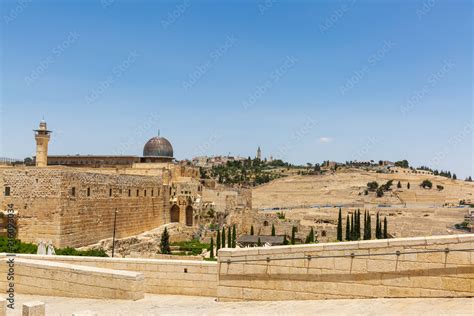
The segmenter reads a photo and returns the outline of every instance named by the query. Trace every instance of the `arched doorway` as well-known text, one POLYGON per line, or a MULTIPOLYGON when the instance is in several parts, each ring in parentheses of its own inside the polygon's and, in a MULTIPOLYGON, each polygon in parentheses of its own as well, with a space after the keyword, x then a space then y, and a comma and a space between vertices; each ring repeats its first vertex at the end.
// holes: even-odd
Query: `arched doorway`
POLYGON ((179 206, 175 204, 175 205, 172 206, 170 212, 170 220, 172 223, 175 222, 179 222, 180 216, 180 210, 179 206))
POLYGON ((192 206, 188 205, 186 208, 186 225, 189 226, 193 226, 193 210, 192 206))

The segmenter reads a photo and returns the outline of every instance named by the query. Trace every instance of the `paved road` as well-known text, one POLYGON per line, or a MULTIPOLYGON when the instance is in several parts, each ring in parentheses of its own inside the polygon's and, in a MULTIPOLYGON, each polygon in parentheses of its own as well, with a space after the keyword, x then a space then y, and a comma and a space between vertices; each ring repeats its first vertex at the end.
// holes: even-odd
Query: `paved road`
POLYGON ((270 315, 274 316, 281 315, 385 315, 474 315, 474 298, 447 299, 384 299, 348 300, 294 301, 264 302, 247 302, 231 303, 217 302, 212 298, 164 295, 147 295, 145 299, 135 302, 119 300, 98 300, 16 295, 16 310, 12 313, 8 312, 7 315, 21 315, 21 303, 38 300, 46 303, 46 315, 71 315, 75 312, 88 311, 94 311, 101 315, 222 315, 270 315))

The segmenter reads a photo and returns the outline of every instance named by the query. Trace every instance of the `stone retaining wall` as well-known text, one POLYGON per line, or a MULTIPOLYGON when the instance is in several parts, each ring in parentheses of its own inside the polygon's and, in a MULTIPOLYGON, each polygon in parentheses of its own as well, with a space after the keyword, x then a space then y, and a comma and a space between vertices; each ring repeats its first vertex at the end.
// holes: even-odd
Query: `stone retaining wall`
POLYGON ((215 297, 217 294, 217 263, 204 261, 176 260, 145 259, 125 258, 110 258, 88 257, 60 256, 16 255, 18 258, 27 259, 32 259, 44 261, 67 263, 76 265, 119 270, 138 272, 144 276, 143 285, 144 292, 155 294, 167 294, 215 297))
POLYGON ((219 251, 219 280, 217 294, 219 300, 224 301, 257 300, 292 300, 346 298, 417 297, 474 297, 474 252, 439 252, 403 254, 405 252, 436 250, 474 248, 474 234, 459 235, 350 242, 275 247, 267 248, 225 249, 219 251), (250 262, 227 263, 228 260, 253 260, 261 258, 265 261, 250 262), (313 258, 286 260, 289 258, 304 257, 309 255, 313 258), (339 256, 350 255, 346 257, 316 258, 320 256, 339 256), (371 255, 350 257, 352 253, 356 255, 371 255), (400 256, 395 255, 396 251, 400 251, 400 256), (380 254, 391 253, 388 257, 380 254))
POLYGON ((14 282, 15 293, 38 295, 69 297, 87 298, 118 299, 136 300, 144 298, 144 293, 143 274, 134 272, 88 267, 49 261, 24 259, 18 257, 14 257, 13 274, 14 280, 7 281, 7 276, 9 265, 6 263, 7 259, 3 254, 0 266, 0 274, 4 276, 0 280, 0 288, 6 293, 9 282, 14 282))

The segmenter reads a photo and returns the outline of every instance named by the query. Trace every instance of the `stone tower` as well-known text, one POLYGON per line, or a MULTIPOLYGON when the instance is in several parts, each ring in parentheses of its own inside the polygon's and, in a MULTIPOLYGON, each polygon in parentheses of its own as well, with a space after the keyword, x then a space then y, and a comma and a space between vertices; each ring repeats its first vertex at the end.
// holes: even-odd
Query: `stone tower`
POLYGON ((256 158, 260 160, 261 160, 261 149, 259 145, 257 152, 257 154, 256 158))
POLYGON ((35 134, 36 146, 36 167, 47 167, 48 145, 50 139, 50 135, 52 132, 47 129, 47 123, 43 120, 39 124, 39 129, 34 130, 35 134))

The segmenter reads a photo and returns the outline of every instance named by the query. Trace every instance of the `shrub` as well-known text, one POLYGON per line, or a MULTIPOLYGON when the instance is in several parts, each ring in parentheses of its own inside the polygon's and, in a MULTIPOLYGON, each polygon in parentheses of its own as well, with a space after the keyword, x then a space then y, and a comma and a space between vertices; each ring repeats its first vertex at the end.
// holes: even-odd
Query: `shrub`
POLYGON ((433 185, 431 181, 429 180, 424 180, 420 185, 422 188, 427 189, 431 189, 433 185))
POLYGON ((367 187, 369 191, 374 191, 378 189, 379 185, 376 181, 371 182, 367 183, 367 187))
POLYGON ((442 191, 444 188, 445 187, 441 185, 437 185, 437 189, 438 191, 442 191))

